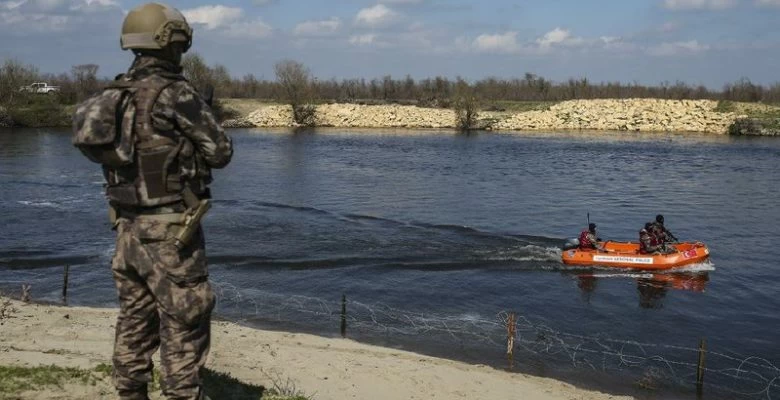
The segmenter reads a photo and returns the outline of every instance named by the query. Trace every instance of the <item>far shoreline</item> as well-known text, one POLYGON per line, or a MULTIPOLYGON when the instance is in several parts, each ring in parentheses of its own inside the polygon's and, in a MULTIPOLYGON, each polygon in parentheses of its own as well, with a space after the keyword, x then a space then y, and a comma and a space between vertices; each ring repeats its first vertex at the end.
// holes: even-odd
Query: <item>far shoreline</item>
MULTIPOLYGON (((614 99, 591 99, 542 104, 531 102, 520 104, 516 111, 479 110, 473 131, 491 131, 507 134, 529 132, 553 132, 557 133, 580 132, 628 132, 684 134, 780 136, 780 106, 757 103, 740 103, 706 100, 614 99)), ((296 128, 305 129, 328 128, 389 129, 401 131, 462 132, 456 125, 456 115, 452 109, 423 107, 397 104, 371 105, 347 103, 331 103, 316 105, 316 118, 312 126, 300 126, 293 121, 291 106, 252 99, 220 99, 218 108, 223 116, 222 127, 227 128, 296 128)), ((70 115, 75 106, 64 106, 57 115, 38 116, 39 110, 16 111, 25 117, 26 123, 13 122, 7 111, 0 109, 0 128, 11 128, 12 124, 19 128, 70 127, 70 115)))

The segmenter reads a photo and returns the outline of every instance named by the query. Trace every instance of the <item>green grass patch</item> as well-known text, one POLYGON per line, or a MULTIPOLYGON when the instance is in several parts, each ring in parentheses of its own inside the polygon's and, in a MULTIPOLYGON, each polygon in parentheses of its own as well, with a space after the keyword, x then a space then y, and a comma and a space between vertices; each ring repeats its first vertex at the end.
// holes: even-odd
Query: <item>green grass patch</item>
POLYGON ((61 386, 67 383, 74 383, 86 385, 94 385, 97 381, 102 379, 101 375, 93 371, 75 368, 65 368, 52 365, 53 366, 24 367, 0 366, 0 394, 16 394, 26 391, 32 391, 47 386, 61 386))
POLYGON ((71 125, 71 117, 74 106, 67 106, 60 103, 59 99, 55 96, 30 96, 14 104, 5 106, 7 114, 13 122, 13 126, 22 127, 36 128, 43 127, 66 127, 71 125))
MULTIPOLYGON (((75 368, 66 368, 55 366, 26 367, 0 366, 0 399, 26 392, 39 390, 45 387, 62 387, 66 384, 89 385, 93 386, 102 380, 110 385, 110 379, 113 373, 113 367, 109 364, 100 364, 91 370, 75 368)), ((252 400, 309 400, 309 397, 302 394, 289 381, 271 378, 274 388, 267 389, 259 385, 247 384, 227 374, 218 372, 208 369, 204 369, 201 375, 208 395, 213 399, 252 400)), ((160 390, 160 374, 156 368, 153 373, 153 381, 149 386, 149 392, 156 392, 160 390)))
POLYGON ((746 115, 747 118, 760 119, 776 119, 780 118, 780 104, 760 103, 751 103, 727 101, 720 101, 714 111, 721 112, 731 112, 742 115, 746 115))

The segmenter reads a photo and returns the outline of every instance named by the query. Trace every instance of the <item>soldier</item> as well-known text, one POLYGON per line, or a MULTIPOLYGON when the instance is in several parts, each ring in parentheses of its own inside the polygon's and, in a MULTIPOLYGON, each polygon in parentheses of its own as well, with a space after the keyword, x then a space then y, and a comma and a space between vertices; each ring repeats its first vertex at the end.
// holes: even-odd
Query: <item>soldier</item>
POLYGON ((647 222, 643 228, 639 232, 640 253, 645 254, 659 254, 661 249, 660 242, 659 244, 657 237, 653 233, 653 225, 651 222, 647 222))
POLYGON ((655 223, 652 223, 652 229, 654 234, 660 239, 662 243, 671 243, 678 242, 678 240, 664 225, 664 215, 658 214, 655 219, 655 223))
POLYGON ((121 400, 148 400, 147 385, 152 379, 152 355, 159 347, 163 394, 169 399, 207 399, 199 375, 210 347, 210 316, 215 303, 215 296, 209 284, 203 234, 198 221, 208 204, 211 168, 224 168, 232 158, 232 143, 218 124, 210 107, 181 73, 181 59, 192 43, 192 29, 178 10, 162 4, 148 3, 128 12, 122 27, 121 44, 123 50, 131 49, 136 57, 128 72, 120 76, 103 93, 81 104, 74 115, 74 127, 77 136, 98 138, 112 133, 100 127, 111 126, 114 114, 123 116, 122 123, 116 123, 119 139, 113 158, 90 155, 78 144, 90 141, 74 139, 74 143, 94 161, 101 160, 106 180, 106 193, 113 214, 112 223, 117 232, 116 249, 112 266, 120 307, 117 323, 113 360, 115 385, 121 400))
POLYGON ((660 236, 657 235, 654 223, 648 221, 643 228, 639 231, 640 253, 645 254, 669 254, 676 251, 673 247, 667 246, 660 236))

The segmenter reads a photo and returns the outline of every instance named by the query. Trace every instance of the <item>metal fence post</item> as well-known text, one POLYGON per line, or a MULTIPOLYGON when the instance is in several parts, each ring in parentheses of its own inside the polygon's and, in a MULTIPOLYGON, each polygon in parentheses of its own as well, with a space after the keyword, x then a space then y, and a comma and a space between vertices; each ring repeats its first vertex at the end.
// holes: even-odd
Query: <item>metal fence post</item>
POLYGON ((62 291, 62 302, 63 304, 67 304, 67 295, 69 276, 69 265, 65 265, 64 270, 63 286, 62 291))
POLYGON ((341 336, 345 338, 346 336, 346 326, 347 322, 346 317, 346 296, 344 293, 342 296, 341 318, 341 322, 340 326, 341 336))
POLYGON ((513 352, 514 348, 514 342, 516 335, 516 314, 513 312, 509 313, 506 327, 507 331, 507 356, 509 363, 509 369, 512 370, 514 366, 514 356, 513 352))

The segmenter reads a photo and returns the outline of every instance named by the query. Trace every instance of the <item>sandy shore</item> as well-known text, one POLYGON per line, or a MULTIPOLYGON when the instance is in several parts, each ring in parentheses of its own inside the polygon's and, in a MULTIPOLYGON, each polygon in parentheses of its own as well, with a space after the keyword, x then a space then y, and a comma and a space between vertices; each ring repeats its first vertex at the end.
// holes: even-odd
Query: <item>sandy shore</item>
MULTIPOLYGON (((526 400, 567 399, 629 399, 581 389, 559 381, 497 370, 483 365, 473 365, 397 350, 361 344, 348 339, 319 337, 311 335, 257 330, 226 322, 213 322, 213 344, 207 367, 218 372, 227 373, 246 383, 273 387, 273 379, 289 380, 298 390, 315 400, 368 399, 522 399, 526 400)), ((75 307, 61 307, 21 303, 13 301, 0 322, 0 365, 21 366, 56 365, 64 367, 94 368, 98 364, 109 362, 112 350, 113 330, 116 310, 75 307)), ((26 394, 20 398, 39 399, 70 398, 114 399, 113 391, 107 381, 92 385, 73 385, 26 394)))

